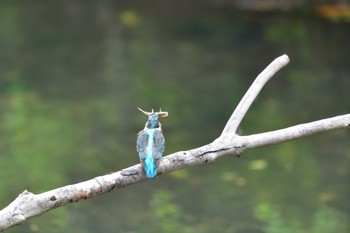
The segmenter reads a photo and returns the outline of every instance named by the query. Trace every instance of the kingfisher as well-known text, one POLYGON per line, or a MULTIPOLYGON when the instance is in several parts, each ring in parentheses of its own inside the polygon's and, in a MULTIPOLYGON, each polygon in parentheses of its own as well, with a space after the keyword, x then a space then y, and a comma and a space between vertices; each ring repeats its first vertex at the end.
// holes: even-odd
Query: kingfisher
POLYGON ((164 111, 154 112, 153 108, 151 112, 147 112, 139 108, 138 108, 141 112, 148 116, 148 119, 143 130, 138 133, 137 138, 137 143, 136 147, 140 161, 144 168, 147 178, 153 178, 157 175, 157 171, 158 161, 161 158, 165 148, 165 140, 163 135, 162 130, 161 124, 158 119, 160 117, 167 117, 169 112, 162 112, 164 111))

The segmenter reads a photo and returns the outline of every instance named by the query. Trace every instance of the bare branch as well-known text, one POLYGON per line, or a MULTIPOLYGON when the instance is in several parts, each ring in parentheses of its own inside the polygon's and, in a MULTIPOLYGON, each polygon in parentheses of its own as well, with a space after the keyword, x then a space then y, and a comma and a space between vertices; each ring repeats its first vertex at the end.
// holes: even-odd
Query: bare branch
POLYGON ((258 147, 276 144, 292 140, 329 130, 345 128, 350 128, 350 114, 346 114, 344 115, 338 116, 308 123, 298 125, 278 130, 274 131, 257 134, 248 136, 243 136, 247 142, 247 149, 250 149, 258 147))
POLYGON ((139 182, 146 179, 142 172, 141 165, 137 164, 126 169, 113 173, 97 177, 93 179, 79 183, 62 187, 39 194, 36 195, 26 190, 19 195, 12 203, 0 211, 0 231, 3 231, 11 226, 18 225, 22 223, 29 218, 40 215, 52 209, 75 202, 76 202, 97 196, 101 194, 139 182))
MULTIPOLYGON (((268 145, 275 144, 334 129, 346 128, 350 128, 350 114, 348 114, 294 126, 287 128, 253 135, 243 136, 239 136, 235 132, 241 121, 252 103, 264 85, 277 71, 288 63, 289 59, 287 55, 283 55, 272 62, 257 78, 247 92, 228 121, 222 134, 215 140, 211 143, 191 150, 177 152, 164 157, 160 160, 158 170, 158 175, 164 174, 187 167, 215 161, 219 157, 227 155, 238 155, 242 153, 246 150, 268 145)), ((146 179, 140 163, 117 172, 97 177, 87 181, 62 187, 39 194, 35 194, 25 191, 18 196, 12 203, 0 211, 0 231, 3 231, 11 227, 22 223, 29 218, 40 215, 52 209, 85 199, 91 198, 116 189, 122 188, 129 185, 146 180, 146 179)))
POLYGON ((270 79, 275 73, 288 64, 290 60, 288 56, 285 54, 277 58, 266 67, 257 77, 245 94, 238 105, 228 121, 222 133, 222 134, 235 133, 240 123, 253 102, 256 98, 264 86, 270 79))

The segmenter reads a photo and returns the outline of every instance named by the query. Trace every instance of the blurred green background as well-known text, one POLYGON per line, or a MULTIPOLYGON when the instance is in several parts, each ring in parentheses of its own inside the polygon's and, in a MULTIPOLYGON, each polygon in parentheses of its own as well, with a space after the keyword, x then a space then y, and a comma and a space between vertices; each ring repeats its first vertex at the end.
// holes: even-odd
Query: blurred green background
MULTIPOLYGON (((162 0, 140 1, 0 1, 0 8, 0 149, 0 208, 4 208, 24 189, 37 193, 86 180, 139 163, 135 147, 136 135, 144 126, 146 117, 138 111, 137 106, 147 110, 162 108, 171 115, 162 120, 167 145, 165 154, 197 147, 210 142, 219 135, 238 102, 254 79, 273 59, 285 53, 289 55, 291 63, 277 74, 266 86, 247 114, 240 128, 240 134, 253 134, 347 113, 350 109, 350 19, 348 6, 322 5, 317 1, 247 1, 221 0, 169 1, 162 0)), ((9 229, 8 232, 73 232, 79 233, 140 232, 171 232, 284 233, 327 233, 331 232, 344 233, 350 231, 350 161, 349 130, 337 130, 290 142, 246 152, 241 158, 225 157, 211 164, 184 169, 104 195, 57 209, 27 221, 23 225, 9 229)))

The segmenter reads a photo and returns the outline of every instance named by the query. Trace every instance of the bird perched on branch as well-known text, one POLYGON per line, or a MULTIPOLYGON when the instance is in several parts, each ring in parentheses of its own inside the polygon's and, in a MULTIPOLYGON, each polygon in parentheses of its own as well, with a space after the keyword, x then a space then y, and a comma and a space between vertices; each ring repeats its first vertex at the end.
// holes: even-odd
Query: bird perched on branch
POLYGON ((162 131, 161 124, 158 119, 160 117, 167 117, 169 112, 164 112, 160 110, 159 112, 154 112, 152 108, 152 112, 147 112, 139 108, 138 108, 141 112, 148 116, 148 120, 145 125, 144 129, 138 133, 137 138, 137 144, 136 146, 140 161, 143 166, 145 170, 146 176, 149 178, 153 178, 157 175, 157 171, 158 161, 161 158, 165 148, 165 140, 162 131))

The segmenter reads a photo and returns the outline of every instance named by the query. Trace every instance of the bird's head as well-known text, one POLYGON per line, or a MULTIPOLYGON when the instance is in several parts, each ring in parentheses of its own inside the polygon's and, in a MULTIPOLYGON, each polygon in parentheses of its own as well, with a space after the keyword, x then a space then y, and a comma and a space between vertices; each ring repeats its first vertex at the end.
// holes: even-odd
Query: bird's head
POLYGON ((168 116, 168 112, 161 111, 161 110, 158 112, 154 112, 153 108, 152 111, 153 112, 147 112, 139 108, 138 108, 141 112, 148 116, 147 127, 150 128, 158 128, 159 126, 159 122, 158 118, 161 117, 166 117, 168 116))
POLYGON ((158 128, 159 126, 158 115, 154 113, 151 113, 148 117, 148 122, 147 124, 148 128, 158 128))

